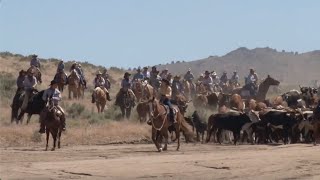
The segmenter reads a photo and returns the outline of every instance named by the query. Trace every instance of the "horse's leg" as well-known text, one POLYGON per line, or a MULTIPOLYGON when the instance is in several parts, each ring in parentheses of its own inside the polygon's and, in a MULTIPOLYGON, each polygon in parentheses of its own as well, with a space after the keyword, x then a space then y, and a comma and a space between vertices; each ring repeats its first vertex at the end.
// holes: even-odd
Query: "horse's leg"
POLYGON ((163 149, 159 147, 159 145, 157 141, 157 130, 153 128, 152 129, 152 140, 154 143, 158 151, 161 152, 162 150, 163 149))
POLYGON ((56 146, 56 142, 57 138, 58 130, 54 129, 56 130, 51 131, 51 134, 53 138, 53 149, 52 147, 51 151, 54 151, 56 146))
POLYGON ((122 107, 121 105, 120 110, 121 108, 122 117, 124 120, 125 116, 125 107, 122 107))
POLYGON ((26 124, 28 125, 30 121, 32 114, 28 114, 27 119, 27 123, 26 124))
POLYGON ((164 146, 163 150, 166 151, 167 150, 168 140, 168 136, 169 138, 168 133, 168 132, 167 128, 163 128, 162 131, 163 136, 165 140, 164 145, 164 146))
POLYGON ((49 135, 50 132, 48 128, 46 128, 46 146, 45 151, 49 150, 48 149, 49 135))
POLYGON ((126 118, 129 119, 130 119, 131 113, 131 108, 132 107, 126 109, 126 118))
POLYGON ((59 128, 58 137, 58 147, 60 150, 61 146, 61 138, 62 130, 63 129, 59 128))
POLYGON ((176 131, 175 132, 177 141, 178 139, 177 144, 177 149, 176 150, 178 151, 180 147, 180 124, 178 123, 176 123, 175 127, 176 131))

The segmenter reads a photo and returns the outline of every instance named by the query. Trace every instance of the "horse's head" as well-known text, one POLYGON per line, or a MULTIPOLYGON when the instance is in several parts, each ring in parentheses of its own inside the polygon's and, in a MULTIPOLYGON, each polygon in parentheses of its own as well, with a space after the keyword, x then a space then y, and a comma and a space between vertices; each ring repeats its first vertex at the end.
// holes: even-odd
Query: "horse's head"
POLYGON ((271 85, 278 86, 280 83, 281 82, 273 78, 269 75, 268 74, 267 78, 262 82, 267 85, 271 85))

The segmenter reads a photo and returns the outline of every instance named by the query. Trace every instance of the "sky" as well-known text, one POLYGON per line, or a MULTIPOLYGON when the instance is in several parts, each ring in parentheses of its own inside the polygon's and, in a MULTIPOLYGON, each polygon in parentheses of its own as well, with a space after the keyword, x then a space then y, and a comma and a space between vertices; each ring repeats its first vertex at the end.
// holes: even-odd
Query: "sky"
POLYGON ((251 49, 257 47, 270 47, 280 50, 304 52, 320 49, 320 25, 319 21, 320 13, 320 1, 316 0, 258 0, 157 0, 57 0, 53 1, 41 0, 0 0, 0 51, 7 51, 23 55, 38 54, 40 58, 61 58, 65 60, 76 60, 87 61, 96 65, 124 67, 124 68, 167 63, 168 62, 180 60, 188 61, 205 58, 211 55, 223 55, 240 47, 246 47, 251 49))

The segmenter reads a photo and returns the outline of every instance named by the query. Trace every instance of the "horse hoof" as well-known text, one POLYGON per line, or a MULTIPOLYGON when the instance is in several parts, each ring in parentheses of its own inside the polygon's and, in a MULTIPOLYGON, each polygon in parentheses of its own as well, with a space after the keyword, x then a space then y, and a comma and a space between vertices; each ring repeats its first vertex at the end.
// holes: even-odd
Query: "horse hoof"
POLYGON ((158 151, 161 152, 164 150, 161 148, 160 147, 158 151))

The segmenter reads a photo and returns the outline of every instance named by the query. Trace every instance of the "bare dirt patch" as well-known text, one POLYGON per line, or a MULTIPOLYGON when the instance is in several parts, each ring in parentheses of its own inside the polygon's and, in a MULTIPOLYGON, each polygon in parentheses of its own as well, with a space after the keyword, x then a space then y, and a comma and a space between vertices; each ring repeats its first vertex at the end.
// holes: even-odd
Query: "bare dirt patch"
POLYGON ((284 145, 277 146, 257 145, 246 145, 234 146, 230 145, 200 144, 182 144, 181 151, 174 151, 176 144, 169 144, 169 151, 160 153, 156 152, 153 144, 137 144, 133 145, 75 146, 63 147, 54 152, 49 152, 43 151, 43 147, 34 146, 34 147, 1 148, 0 160, 0 173, 2 179, 155 179, 258 179, 320 179, 320 166, 319 162, 320 152, 319 146, 314 146, 302 144, 289 145, 284 148, 284 145))

